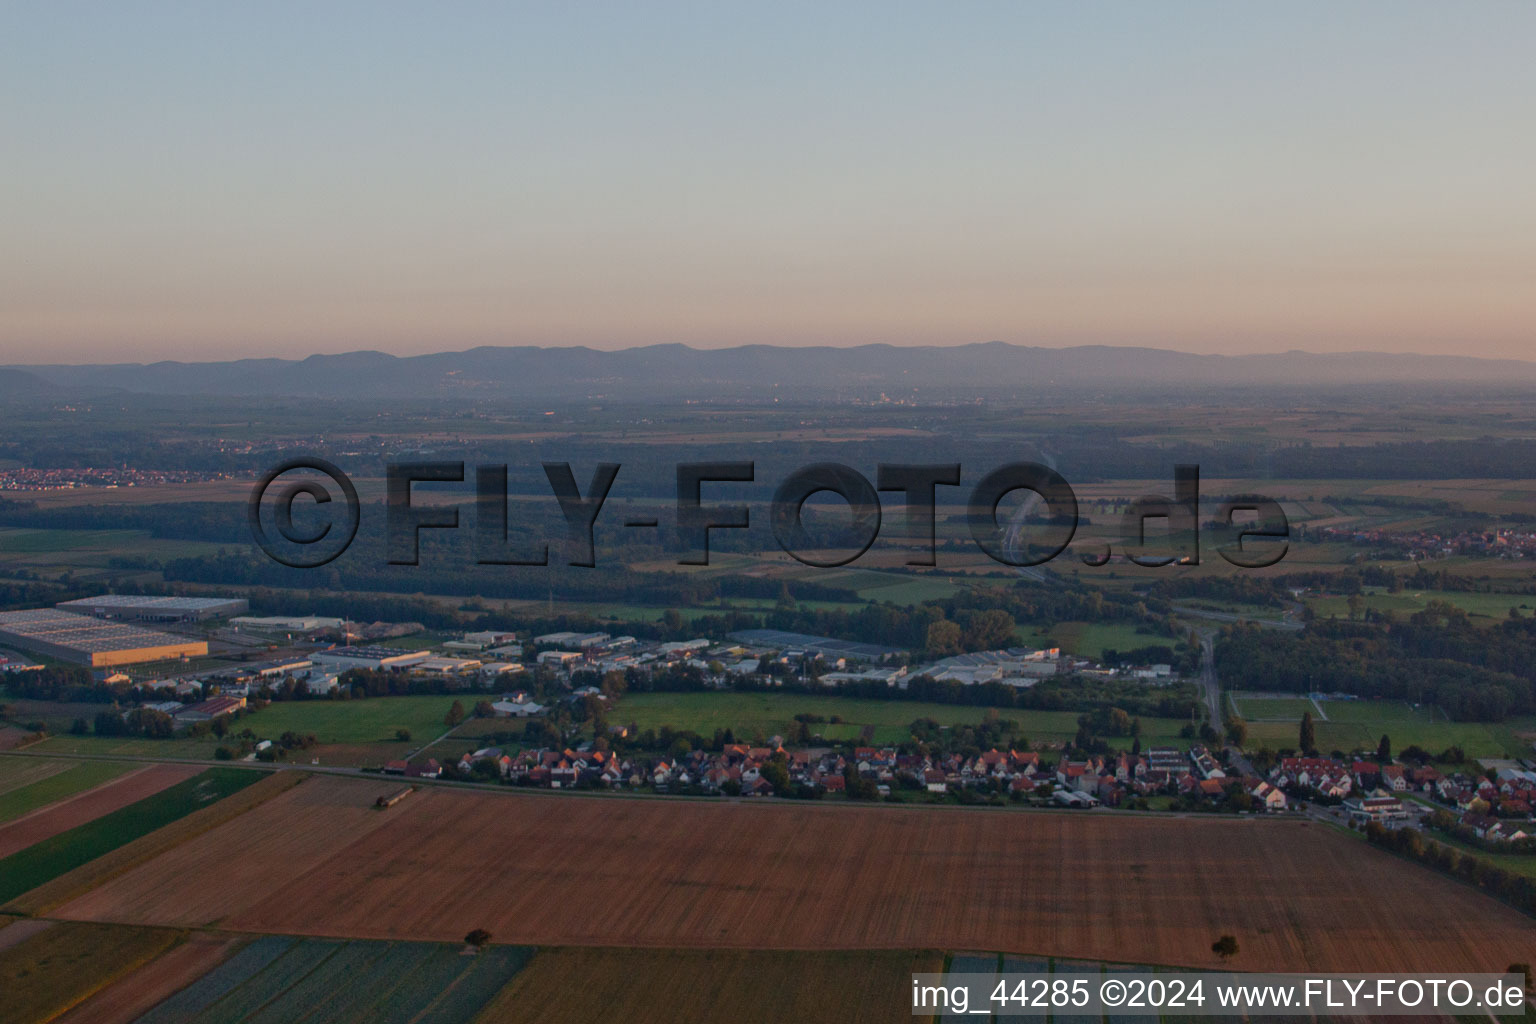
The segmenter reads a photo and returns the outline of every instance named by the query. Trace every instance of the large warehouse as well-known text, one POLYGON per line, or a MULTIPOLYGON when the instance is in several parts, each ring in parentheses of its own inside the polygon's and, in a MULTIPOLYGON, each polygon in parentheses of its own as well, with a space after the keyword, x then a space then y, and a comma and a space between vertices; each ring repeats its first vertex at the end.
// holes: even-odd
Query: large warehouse
POLYGON ((0 644, 37 654, 94 668, 99 668, 206 655, 209 649, 206 642, 54 609, 0 613, 0 644))
POLYGON ((249 608, 247 600, 241 599, 104 594, 94 597, 62 602, 56 607, 66 611, 103 618, 148 622, 195 622, 244 614, 249 608))

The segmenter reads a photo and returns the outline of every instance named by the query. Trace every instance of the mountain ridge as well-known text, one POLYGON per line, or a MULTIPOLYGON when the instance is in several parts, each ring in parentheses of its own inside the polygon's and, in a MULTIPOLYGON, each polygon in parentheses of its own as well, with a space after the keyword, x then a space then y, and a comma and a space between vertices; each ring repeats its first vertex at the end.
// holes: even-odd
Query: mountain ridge
POLYGON ((298 359, 260 358, 222 361, 91 364, 13 364, 0 371, 34 377, 43 390, 200 395, 348 398, 421 397, 459 393, 488 398, 615 396, 620 388, 639 388, 652 395, 678 395, 710 387, 725 395, 786 386, 820 394, 849 390, 1026 390, 1045 387, 1102 388, 1148 386, 1243 387, 1369 384, 1477 384, 1536 387, 1536 362, 1451 355, 1283 352, 1236 356, 1196 354, 1144 346, 1089 345, 1050 349, 995 341, 946 346, 871 345, 786 347, 762 344, 699 350, 676 342, 609 351, 583 347, 489 346, 403 357, 368 349, 298 359))

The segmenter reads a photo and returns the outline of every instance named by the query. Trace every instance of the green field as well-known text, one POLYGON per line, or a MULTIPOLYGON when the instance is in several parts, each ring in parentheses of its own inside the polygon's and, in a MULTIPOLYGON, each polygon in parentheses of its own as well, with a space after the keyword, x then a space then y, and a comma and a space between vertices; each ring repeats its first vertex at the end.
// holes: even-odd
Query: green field
POLYGON ((1304 714, 1311 713, 1315 719, 1320 719, 1319 711, 1307 698, 1282 698, 1249 696, 1239 693, 1230 694, 1229 705, 1234 706, 1237 713, 1249 723, 1270 721, 1281 722, 1299 722, 1304 714))
POLYGON ((25 892, 251 784, 263 777, 263 772, 230 768, 211 768, 161 792, 35 844, 0 861, 0 905, 25 892))
MULTIPOLYGON (((1064 622, 1051 627, 1047 632, 1051 646, 1057 646, 1068 653, 1100 661, 1106 648, 1123 652, 1136 648, 1154 645, 1175 646, 1179 640, 1155 633, 1139 631, 1143 628, 1132 624, 1112 623, 1064 622)), ((1039 630, 1024 634, 1026 638, 1039 637, 1039 630)))
MULTIPOLYGON (((40 808, 97 786, 124 773, 134 766, 122 763, 95 761, 77 762, 62 771, 16 789, 0 794, 0 822, 5 822, 40 808)), ((32 758, 5 758, 7 769, 18 763, 24 768, 32 758)))
MULTIPOLYGON (((467 694, 458 696, 436 695, 275 702, 258 711, 249 711, 231 725, 236 734, 248 728, 261 739, 276 739, 284 733, 313 734, 325 749, 313 751, 326 765, 375 766, 383 761, 401 757, 448 731, 444 720, 455 698, 469 711, 481 695, 467 694), (397 729, 409 730, 411 741, 396 741, 397 729)), ((158 740, 132 738, 58 735, 28 749, 63 756, 75 754, 134 756, 189 760, 212 760, 221 741, 212 735, 158 740)))
POLYGON ((457 697, 443 695, 386 697, 343 700, 288 701, 271 703, 262 710, 248 714, 237 723, 235 731, 248 727, 260 737, 274 739, 284 732, 314 733, 321 744, 363 744, 394 741, 397 728, 410 730, 414 743, 423 743, 447 731, 444 720, 455 699, 459 700, 467 713, 478 698, 474 693, 457 697))
MULTIPOLYGON (((1468 757, 1530 757, 1533 739, 1519 736, 1536 732, 1536 718, 1513 719, 1502 723, 1467 723, 1446 721, 1441 712, 1414 708, 1401 701, 1325 701, 1320 704, 1328 720, 1314 716, 1316 740, 1319 751, 1375 751, 1382 734, 1390 738, 1394 752, 1415 744, 1435 755, 1452 746, 1460 746, 1468 757)), ((1291 748, 1297 746, 1299 712, 1291 722, 1267 722, 1248 720, 1248 749, 1267 746, 1272 749, 1291 748)), ((1239 698, 1239 703, 1246 713, 1253 699, 1239 698)), ((1285 702, 1310 709, 1310 701, 1285 702)))
POLYGON ((214 736, 152 739, 87 735, 77 736, 65 734, 51 737, 27 750, 61 756, 84 755, 139 757, 190 760, 206 760, 212 758, 219 742, 214 736))
MULTIPOLYGON (((812 725, 811 730, 829 740, 856 740, 865 726, 874 726, 873 743, 896 744, 910 737, 910 722, 925 717, 949 726, 979 723, 988 709, 984 707, 787 693, 653 693, 625 695, 609 713, 608 720, 615 724, 636 724, 641 730, 666 726, 710 737, 716 729, 730 728, 743 742, 760 733, 764 737, 784 734, 796 714, 815 714, 827 718, 840 717, 843 722, 812 725)), ((1078 712, 999 708, 1000 717, 1017 720, 1030 743, 1061 743, 1076 735, 1078 712)), ((1173 745, 1187 747, 1190 741, 1178 737, 1183 720, 1143 718, 1142 745, 1173 745)))
POLYGON ((146 530, 80 530, 13 528, 0 528, 0 562, 15 562, 37 567, 52 566, 73 566, 105 569, 112 557, 126 555, 163 559, 218 553, 221 544, 196 541, 155 538, 146 530))
MULTIPOLYGON (((1491 623, 1507 619, 1510 608, 1517 608, 1528 617, 1536 607, 1536 598, 1528 594, 1512 594, 1434 591, 1405 591, 1395 594, 1380 590, 1368 590, 1361 594, 1364 608, 1382 612, 1390 611, 1403 618, 1425 608, 1430 601, 1442 601, 1460 608, 1475 618, 1486 618, 1491 623)), ((1343 596, 1316 597, 1307 602, 1318 617, 1349 617, 1348 598, 1343 596)))

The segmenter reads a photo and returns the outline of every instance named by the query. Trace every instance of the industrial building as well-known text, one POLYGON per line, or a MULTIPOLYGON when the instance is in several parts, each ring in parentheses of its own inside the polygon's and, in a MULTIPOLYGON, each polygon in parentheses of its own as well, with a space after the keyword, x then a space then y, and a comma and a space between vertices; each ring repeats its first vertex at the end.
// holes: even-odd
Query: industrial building
POLYGON ((64 611, 104 618, 130 621, 167 623, 178 622, 197 622, 243 614, 249 607, 247 600, 241 599, 106 594, 88 598, 61 602, 56 607, 64 611))
POLYGON ((207 642, 124 624, 103 621, 90 616, 54 609, 0 613, 0 644, 60 660, 97 668, 208 655, 207 642))
POLYGON ((241 616, 231 619, 230 625, 238 629, 248 629, 265 632, 307 632, 322 629, 339 629, 345 625, 345 620, 338 618, 309 615, 292 617, 276 616, 261 617, 253 616, 241 616))
POLYGON ((351 646, 315 652, 309 656, 314 662, 340 672, 352 669, 402 669, 414 666, 432 657, 430 651, 408 651, 395 648, 371 646, 351 646))

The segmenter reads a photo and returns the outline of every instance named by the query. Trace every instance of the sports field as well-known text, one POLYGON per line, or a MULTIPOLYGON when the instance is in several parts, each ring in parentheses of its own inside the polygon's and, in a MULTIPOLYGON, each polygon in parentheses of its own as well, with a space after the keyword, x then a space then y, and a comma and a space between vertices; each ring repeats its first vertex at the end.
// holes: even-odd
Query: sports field
POLYGON ((579 799, 425 788, 385 812, 370 806, 389 784, 318 777, 113 879, 55 911, 67 919, 365 938, 455 939, 476 926, 514 944, 747 949, 983 949, 1095 959, 1208 967, 1213 936, 1237 935, 1247 970, 1278 970, 1502 970, 1514 949, 1536 948, 1536 922, 1478 892, 1325 827, 1303 822, 806 805, 579 799), (227 884, 189 887, 184 880, 216 869, 227 884))
POLYGON ((1460 747, 1468 757, 1531 757, 1536 736, 1536 719, 1522 718, 1499 723, 1451 722, 1438 709, 1394 700, 1320 701, 1315 704, 1303 697, 1282 698, 1271 695, 1259 696, 1239 692, 1229 694, 1229 702, 1248 723, 1247 748, 1293 749, 1299 741, 1299 723, 1303 713, 1312 713, 1317 746, 1323 752, 1375 751, 1383 734, 1389 738, 1395 752, 1414 744, 1437 756, 1451 747, 1460 747))

